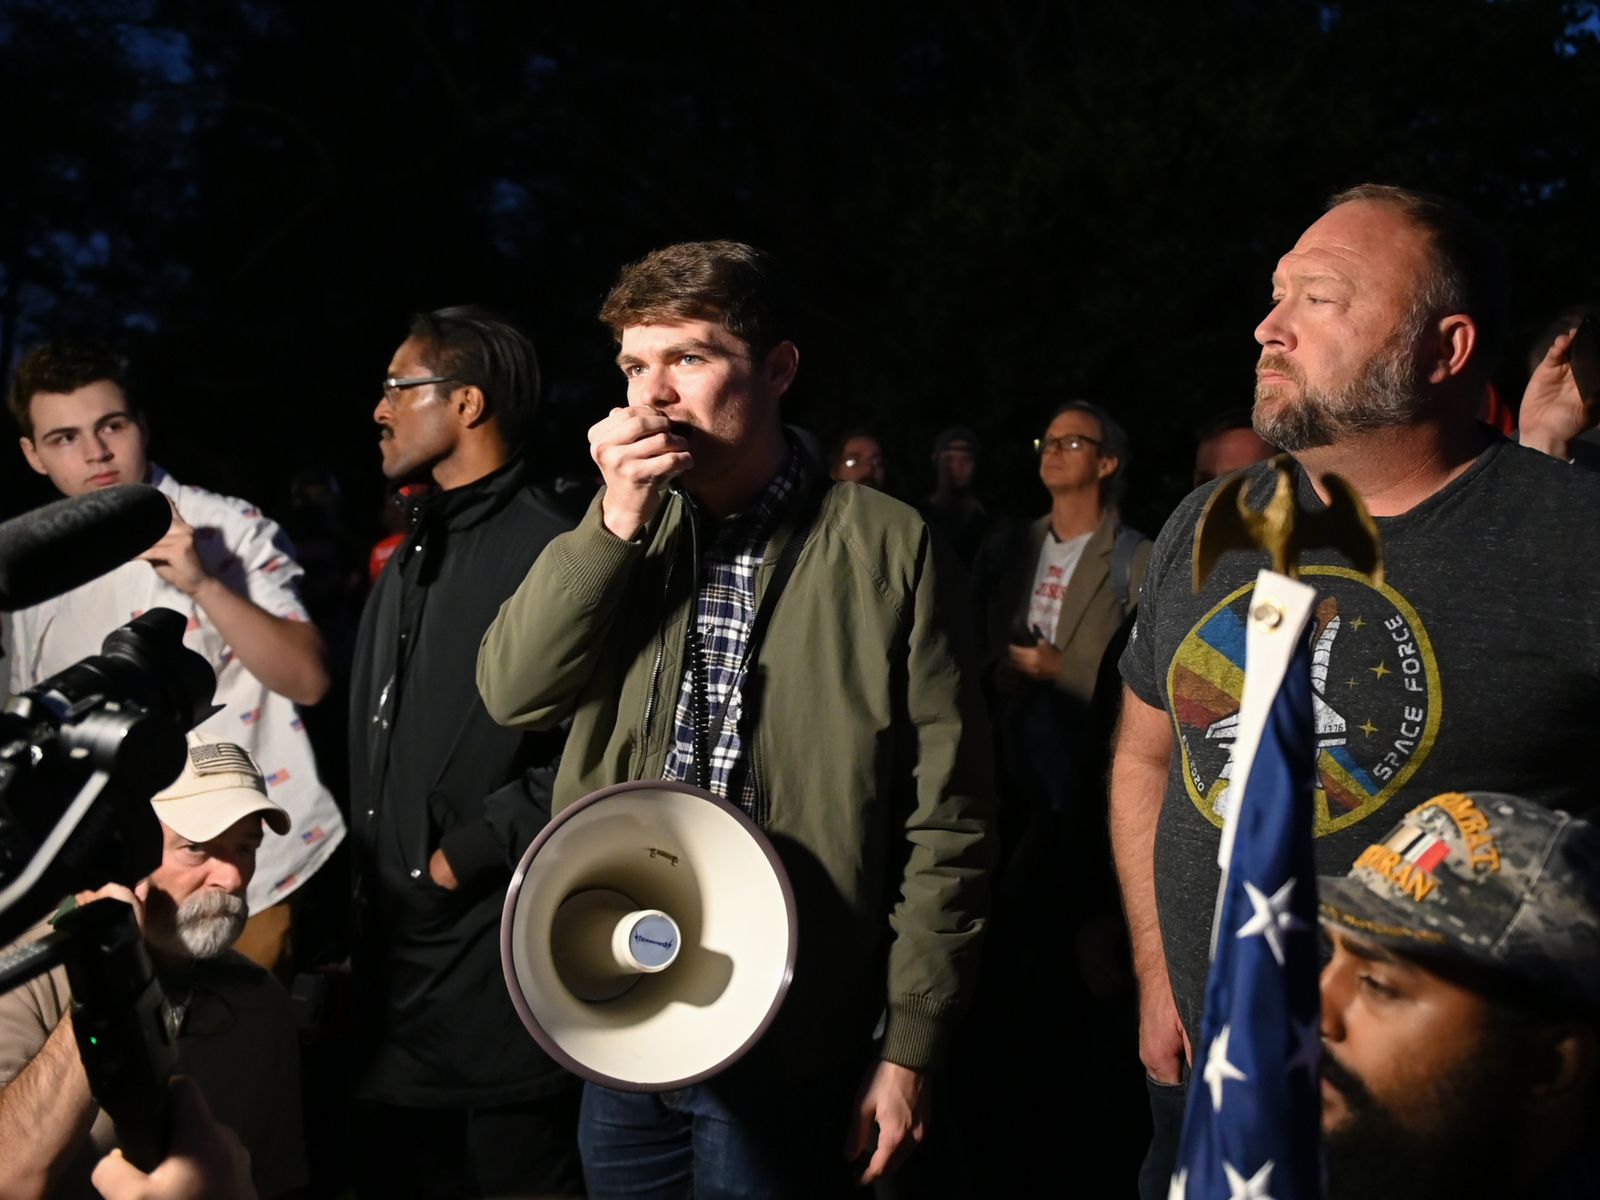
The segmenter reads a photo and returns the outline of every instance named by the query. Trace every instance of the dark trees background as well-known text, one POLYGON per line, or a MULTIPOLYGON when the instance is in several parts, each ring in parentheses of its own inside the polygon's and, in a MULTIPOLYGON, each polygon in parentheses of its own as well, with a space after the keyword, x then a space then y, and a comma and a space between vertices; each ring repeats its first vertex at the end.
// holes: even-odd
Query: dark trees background
MULTIPOLYGON (((982 490, 1011 508, 1042 505, 1028 443, 1052 405, 1075 395, 1100 399, 1124 417, 1137 445, 1131 515, 1152 532, 1186 485, 1195 422, 1246 402, 1270 267, 1333 191, 1368 178, 1432 188, 1462 198, 1504 233, 1514 260, 1519 341, 1563 304, 1600 295, 1598 6, 1554 0, 1234 0, 1150 5, 934 0, 919 4, 817 3, 791 11, 715 1, 647 5, 143 0, 0 0, 0 119, 7 171, 0 193, 0 359, 56 331, 108 331, 129 344, 155 428, 154 455, 183 479, 280 506, 295 468, 336 468, 357 514, 375 521, 381 488, 369 411, 409 311, 472 299, 508 309, 531 329, 547 365, 548 467, 583 469, 583 431, 622 391, 594 311, 619 264, 671 239, 731 235, 778 251, 795 273, 803 308, 803 365, 792 416, 825 436, 864 421, 881 429, 900 495, 927 490, 927 445, 943 424, 965 420, 985 439, 982 490)), ((0 499, 7 514, 46 495, 10 449, 0 499)), ((1522 354, 1513 351, 1499 374, 1503 395, 1521 394, 1522 354)))
MULTIPOLYGON (((1521 395, 1523 344, 1560 306, 1600 298, 1600 4, 1575 0, 921 0, 917 3, 814 0, 803 8, 710 0, 634 4, 407 0, 0 0, 0 366, 37 340, 63 332, 108 334, 128 344, 155 432, 153 455, 185 481, 249 498, 282 517, 293 473, 313 465, 337 471, 360 538, 375 535, 383 489, 370 413, 410 312, 471 300, 503 308, 526 323, 545 361, 547 418, 538 450, 550 472, 587 469, 583 431, 623 394, 609 339, 592 315, 620 264, 670 240, 734 236, 778 252, 795 274, 803 324, 793 420, 825 436, 869 422, 889 451, 892 487, 909 499, 929 490, 928 448, 937 429, 961 420, 983 437, 979 490, 998 507, 1025 512, 1044 507, 1029 442, 1062 399, 1096 398, 1120 414, 1135 439, 1129 518, 1152 535, 1188 484, 1196 423, 1247 402, 1271 268, 1332 192, 1368 179, 1431 188, 1463 199, 1506 237, 1516 280, 1514 345, 1496 380, 1503 397, 1521 395)), ((1043 1073, 1095 1163, 1113 1179, 1143 1151, 1143 1097, 1096 1092, 1077 1041, 1045 1034, 1039 1056, 994 1071, 1043 1073)), ((0 449, 0 517, 50 497, 10 445, 0 449)), ((1063 1142, 981 1142, 991 1174, 1022 1177, 1063 1142)), ((310 712, 326 779, 342 779, 342 701, 310 712)), ((1076 1028, 1051 989, 1018 998, 1043 1030, 1076 1028)), ((1031 1100, 980 1092, 987 1116, 1009 1138, 1031 1100)), ((342 1128, 333 1086, 326 1131, 342 1128)))

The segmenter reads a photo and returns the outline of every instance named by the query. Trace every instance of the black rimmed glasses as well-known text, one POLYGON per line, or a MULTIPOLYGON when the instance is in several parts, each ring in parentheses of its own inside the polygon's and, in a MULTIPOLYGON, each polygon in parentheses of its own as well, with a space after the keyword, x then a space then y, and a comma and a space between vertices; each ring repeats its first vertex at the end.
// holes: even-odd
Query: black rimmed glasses
POLYGON ((1036 453, 1040 454, 1051 453, 1075 452, 1087 445, 1093 446, 1098 451, 1103 445, 1103 441, 1084 435, 1075 434, 1055 437, 1034 438, 1033 446, 1036 453))
POLYGON ((382 394, 392 404, 397 403, 401 392, 414 388, 427 385, 453 381, 453 377, 433 375, 416 377, 386 377, 383 382, 382 394))

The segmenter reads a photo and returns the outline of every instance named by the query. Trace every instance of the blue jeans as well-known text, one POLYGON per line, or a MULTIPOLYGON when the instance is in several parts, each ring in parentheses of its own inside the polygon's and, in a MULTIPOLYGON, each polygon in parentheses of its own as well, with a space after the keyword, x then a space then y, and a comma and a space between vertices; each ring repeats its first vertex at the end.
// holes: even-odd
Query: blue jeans
POLYGON ((632 1200, 769 1200, 849 1196, 865 1163, 848 1164, 844 1157, 851 1103, 860 1080, 853 1076, 806 1084, 773 1084, 762 1090, 738 1088, 717 1080, 665 1093, 631 1093, 585 1084, 579 1123, 579 1147, 591 1200, 626 1197, 632 1200))

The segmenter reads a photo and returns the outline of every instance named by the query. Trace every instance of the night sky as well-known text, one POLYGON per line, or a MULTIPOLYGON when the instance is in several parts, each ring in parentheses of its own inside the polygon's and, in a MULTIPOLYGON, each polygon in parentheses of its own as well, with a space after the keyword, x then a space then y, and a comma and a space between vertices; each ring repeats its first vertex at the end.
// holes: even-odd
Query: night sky
MULTIPOLYGON (((1599 297, 1600 10, 1592 3, 1389 0, 1342 4, 1233 0, 1183 4, 1024 3, 814 4, 788 11, 739 4, 203 3, 0 0, 0 118, 7 171, 0 193, 0 357, 63 331, 114 337, 132 353, 158 459, 185 481, 283 507, 294 471, 315 466, 338 473, 354 527, 375 527, 382 487, 370 410, 410 311, 468 301, 499 306, 527 326, 547 367, 546 426, 537 450, 546 471, 584 470, 584 429, 623 394, 609 339, 593 315, 619 265, 681 238, 740 237, 777 253, 792 270, 800 299, 802 365, 790 418, 827 438, 849 425, 875 424, 890 454, 891 488, 908 499, 929 491, 928 447, 939 427, 965 421, 984 439, 979 488, 998 508, 1043 510, 1029 442, 1060 400, 1095 398, 1123 417, 1136 445, 1128 515, 1151 534, 1186 486, 1194 425, 1250 399, 1254 325, 1265 308, 1272 265, 1333 191, 1368 179, 1430 188, 1460 198, 1503 233, 1515 267, 1515 338, 1496 383, 1513 402, 1525 381, 1524 345, 1560 306, 1599 297)), ((7 516, 49 496, 8 448, 0 508, 7 516)))

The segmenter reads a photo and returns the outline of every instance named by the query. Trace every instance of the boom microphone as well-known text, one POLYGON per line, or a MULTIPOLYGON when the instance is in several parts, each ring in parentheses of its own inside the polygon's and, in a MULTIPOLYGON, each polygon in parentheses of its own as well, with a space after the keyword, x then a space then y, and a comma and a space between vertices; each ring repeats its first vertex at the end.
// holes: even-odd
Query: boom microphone
POLYGON ((170 529, 173 511, 166 496, 153 486, 128 483, 56 501, 0 524, 0 611, 11 612, 49 600, 105 574, 154 545, 170 529))

